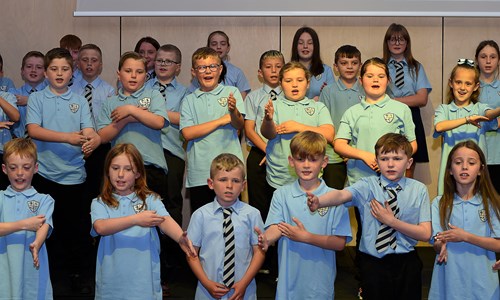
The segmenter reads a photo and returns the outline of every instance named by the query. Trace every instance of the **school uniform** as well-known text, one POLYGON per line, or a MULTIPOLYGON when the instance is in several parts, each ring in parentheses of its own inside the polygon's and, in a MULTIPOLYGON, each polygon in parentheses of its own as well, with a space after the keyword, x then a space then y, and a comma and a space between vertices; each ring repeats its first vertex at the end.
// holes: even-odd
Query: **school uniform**
MULTIPOLYGON (((490 130, 496 130, 498 127, 498 123, 497 119, 485 122, 481 122, 481 129, 471 124, 465 124, 451 130, 440 132, 434 131, 433 138, 442 137, 443 142, 442 144, 441 161, 438 179, 438 195, 442 195, 444 187, 444 176, 446 171, 446 164, 450 151, 457 143, 468 140, 472 140, 477 143, 486 156, 488 157, 486 146, 486 142, 485 133, 490 130)), ((449 104, 442 104, 437 107, 435 111, 434 121, 434 125, 442 121, 459 119, 463 119, 467 116, 478 115, 484 116, 485 112, 491 108, 485 103, 468 104, 470 105, 463 107, 459 107, 453 102, 449 104)))
MULTIPOLYGON (((446 242, 447 254, 447 263, 438 264, 436 255, 429 294, 429 299, 500 299, 500 289, 497 271, 492 270, 492 265, 496 262, 495 252, 487 250, 481 247, 465 242, 446 242)), ((470 200, 463 200, 455 193, 449 223, 475 235, 500 239, 500 222, 495 213, 490 209, 491 229, 486 219, 485 210, 481 197, 478 193, 470 200)), ((440 195, 432 201, 432 220, 433 236, 447 229, 441 227, 439 211, 440 195)))
POLYGON ((363 296, 376 299, 421 299, 421 274, 422 264, 415 251, 415 247, 418 241, 397 231, 395 235, 396 239, 396 248, 387 247, 384 251, 378 252, 375 246, 377 237, 381 224, 371 213, 370 206, 370 201, 374 199, 384 206, 386 201, 390 199, 390 194, 383 188, 395 188, 399 185, 401 189, 397 194, 400 220, 410 224, 417 224, 431 221, 430 202, 426 186, 418 181, 403 177, 397 182, 392 182, 382 175, 363 178, 345 189, 352 194, 352 200, 345 205, 357 207, 360 213, 362 224, 362 233, 359 247, 360 255, 361 286, 363 290, 363 296), (395 276, 401 274, 405 276, 395 276))
POLYGON ((12 89, 14 89, 16 88, 13 82, 10 78, 6 77, 0 77, 0 91, 7 92, 12 89))
MULTIPOLYGON (((26 127, 27 105, 23 106, 18 106, 16 105, 20 114, 20 120, 13 125, 11 130, 13 134, 17 137, 23 137, 27 136, 26 127)), ((10 89, 8 92, 14 94, 14 96, 20 95, 21 96, 28 96, 34 92, 43 90, 48 84, 46 80, 44 80, 34 88, 26 83, 19 88, 10 89)), ((17 103, 17 98, 16 101, 17 103)))
POLYGON ((315 97, 320 96, 321 91, 325 84, 326 84, 326 86, 333 84, 335 80, 332 69, 328 65, 324 64, 323 65, 324 70, 322 74, 315 75, 317 76, 312 75, 310 79, 310 85, 308 90, 306 94, 306 97, 312 99, 315 97))
MULTIPOLYGON (((402 60, 404 75, 404 85, 400 88, 397 87, 395 83, 396 73, 395 60, 391 57, 387 64, 391 80, 386 93, 392 98, 397 98, 415 95, 418 90, 425 88, 429 94, 432 90, 432 88, 424 70, 423 66, 419 63, 419 70, 417 74, 414 70, 410 70, 406 58, 402 60)), ((410 107, 413 121, 415 125, 415 133, 418 146, 416 153, 413 156, 415 162, 429 162, 429 158, 427 148, 424 126, 422 121, 420 109, 419 107, 410 107)))
MULTIPOLYGON (((374 147, 378 139, 386 133, 397 133, 405 135, 410 142, 415 141, 415 126, 412 120, 411 112, 408 106, 392 99, 386 94, 385 98, 375 103, 371 104, 363 97, 360 103, 349 108, 344 114, 340 122, 335 139, 343 139, 348 140, 350 145, 355 148, 373 153, 375 152, 374 147)), ((353 159, 349 159, 347 163, 347 170, 348 184, 352 185, 361 178, 378 175, 374 171, 361 160, 353 159)))
MULTIPOLYGON (((347 88, 340 78, 332 84, 325 86, 320 95, 319 101, 325 104, 331 115, 335 131, 338 131, 340 124, 340 120, 347 109, 356 104, 359 104, 364 95, 364 91, 358 79, 351 88, 347 88)), ((323 178, 328 186, 338 189, 342 189, 345 184, 347 174, 346 165, 343 158, 334 151, 332 144, 327 144, 326 153, 329 159, 328 165, 323 171, 323 178)))
MULTIPOLYGON (((11 140, 12 138, 11 130, 3 128, 1 129, 0 130, 0 154, 3 154, 3 150, 4 144, 11 140)), ((7 101, 10 104, 17 110, 17 106, 16 104, 17 100, 15 96, 12 94, 8 92, 0 91, 0 97, 7 101)), ((5 122, 10 121, 10 119, 5 112, 5 111, 0 109, 0 122, 5 122)))
MULTIPOLYGON (((329 111, 323 103, 315 101, 306 97, 298 102, 291 101, 283 97, 279 97, 274 103, 274 111, 273 122, 280 124, 286 121, 292 120, 305 125, 318 127, 322 125, 333 125, 329 111)), ((288 157, 290 153, 290 146, 291 140, 298 132, 284 134, 277 134, 276 137, 268 141, 266 149, 266 158, 267 172, 266 177, 269 184, 275 189, 282 186, 293 182, 297 177, 293 168, 289 168, 288 157)))
POLYGON ((75 81, 73 85, 70 87, 73 92, 84 97, 85 97, 86 89, 87 84, 91 84, 92 88, 92 106, 91 111, 93 120, 97 120, 97 119, 102 108, 104 102, 110 97, 115 95, 115 90, 110 84, 103 80, 99 76, 93 81, 88 83, 85 79, 81 78, 75 81))
MULTIPOLYGON (((56 95, 51 91, 49 85, 41 91, 30 94, 27 109, 27 125, 31 124, 35 124, 47 129, 55 131, 68 133, 73 132, 78 132, 86 128, 93 128, 93 124, 87 100, 83 97, 74 93, 69 89, 64 93, 60 95, 56 95)), ((68 143, 56 143, 33 139, 37 147, 39 168, 38 174, 47 179, 60 184, 69 185, 81 184, 85 181, 86 175, 84 164, 83 153, 81 149, 81 145, 72 145, 68 143)))
MULTIPOLYGON (((500 145, 500 129, 497 128, 496 130, 486 132, 486 147, 488 155, 487 156, 487 163, 491 180, 497 191, 497 193, 500 193, 500 148, 497 146, 500 145)), ((488 105, 493 108, 500 107, 500 81, 497 79, 490 83, 480 82, 480 90, 479 101, 488 105)))
MULTIPOLYGON (((0 280, 0 299, 52 299, 53 295, 49 272, 48 258, 45 243, 40 247, 38 254, 40 267, 36 269, 33 264, 33 256, 30 250, 30 244, 34 242, 36 237, 36 232, 27 230, 22 230, 4 236, 0 236, 0 268, 2 271, 2 280, 0 280)), ((9 186, 5 191, 0 191, 0 222, 14 222, 39 215, 44 215, 46 219, 45 224, 50 225, 47 237, 50 236, 53 227, 52 220, 52 215, 54 208, 54 200, 48 195, 38 193, 33 187, 20 192, 16 191, 9 186)))
MULTIPOLYGON (((136 225, 110 235, 101 236, 98 249, 96 267, 96 280, 95 299, 105 300, 126 299, 162 299, 162 291, 160 279, 160 241, 156 227, 144 227, 136 225)), ((91 214, 92 224, 100 220, 130 216, 145 210, 153 210, 160 216, 170 216, 160 199, 151 194, 146 197, 146 207, 142 207, 143 203, 134 192, 126 196, 113 194, 120 204, 117 208, 110 207, 99 198, 93 200, 91 206, 91 214)), ((92 226, 91 234, 94 238, 99 235, 92 226)))
MULTIPOLYGON (((213 281, 223 283, 223 272, 225 249, 225 244, 223 234, 223 222, 224 218, 222 206, 214 198, 213 202, 206 204, 194 212, 191 217, 187 232, 189 238, 195 247, 199 247, 199 251, 198 256, 203 269, 208 278, 213 281)), ((235 246, 235 282, 240 281, 247 271, 253 257, 253 247, 258 245, 258 236, 254 231, 254 227, 259 227, 262 231, 264 227, 259 211, 253 207, 243 202, 238 199, 230 208, 232 210, 231 219, 234 228, 235 246)), ((195 299, 199 300, 204 299, 213 299, 209 293, 198 280, 196 291, 195 299)), ((248 300, 253 299, 257 299, 255 279, 252 279, 246 290, 244 299, 248 300)), ((235 291, 231 290, 230 292, 220 299, 229 299, 235 291)))
MULTIPOLYGON (((266 156, 266 153, 257 147, 247 138, 247 145, 250 149, 247 159, 247 182, 249 198, 249 203, 260 211, 263 219, 267 218, 270 202, 272 197, 272 193, 266 179, 266 164, 259 165, 266 156)), ((265 113, 265 106, 271 98, 270 92, 274 89, 277 99, 282 93, 281 87, 272 88, 265 84, 262 87, 249 93, 245 99, 245 120, 253 121, 255 125, 254 129, 258 136, 267 144, 267 139, 260 132, 265 113)))
MULTIPOLYGON (((250 85, 246 77, 241 69, 232 64, 228 61, 224 61, 223 64, 225 66, 226 70, 223 81, 220 83, 226 86, 232 86, 237 87, 240 92, 244 92, 248 93, 251 89, 250 85)), ((196 77, 194 77, 191 82, 191 85, 189 86, 189 90, 191 93, 200 87, 200 85, 196 77)))
MULTIPOLYGON (((334 283, 336 276, 336 258, 335 251, 322 248, 305 243, 294 241, 282 235, 278 242, 279 276, 276 293, 276 299, 334 299, 334 283)), ((346 243, 352 239, 348 210, 344 205, 323 208, 311 213, 307 205, 307 195, 301 188, 298 180, 292 183, 277 189, 273 197, 270 210, 265 225, 266 229, 270 226, 284 222, 296 226, 291 217, 295 217, 304 224, 306 230, 314 234, 323 235, 332 235, 346 237, 346 243)), ((319 196, 331 190, 320 178, 320 184, 313 193, 319 196)))

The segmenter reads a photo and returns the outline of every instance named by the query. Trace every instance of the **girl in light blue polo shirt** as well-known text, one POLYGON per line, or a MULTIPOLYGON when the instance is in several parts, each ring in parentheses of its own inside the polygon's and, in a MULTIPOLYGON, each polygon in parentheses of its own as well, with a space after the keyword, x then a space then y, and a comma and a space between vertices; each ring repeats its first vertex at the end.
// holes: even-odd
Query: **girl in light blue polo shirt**
POLYGON ((447 104, 442 104, 436 108, 434 122, 435 131, 433 136, 436 138, 442 136, 443 143, 440 169, 438 179, 438 195, 443 195, 443 183, 445 174, 447 171, 445 167, 449 152, 457 143, 467 140, 472 140, 476 142, 488 158, 486 144, 485 133, 490 130, 496 130, 498 127, 498 122, 496 118, 500 115, 500 107, 491 109, 486 103, 478 103, 480 82, 479 81, 479 72, 475 66, 474 61, 469 59, 459 59, 457 64, 452 70, 449 81, 449 89, 447 95, 447 104))
POLYGON ((302 27, 297 30, 293 39, 291 53, 292 51, 291 61, 297 61, 304 65, 311 73, 310 85, 307 92, 306 96, 311 99, 318 101, 322 89, 327 85, 333 84, 334 80, 332 68, 322 62, 320 54, 320 44, 318 35, 315 30, 309 27, 302 27))
MULTIPOLYGON (((480 89, 479 102, 487 104, 491 107, 496 107, 500 106, 500 81, 498 77, 500 50, 498 44, 492 40, 486 40, 479 43, 477 47, 475 57, 480 73, 480 89)), ((500 148, 497 146, 500 145, 500 131, 497 127, 497 130, 486 132, 487 164, 492 181, 497 193, 500 193, 500 148)))
POLYGON ((135 146, 131 144, 118 144, 110 150, 105 161, 103 186, 100 196, 92 201, 91 208, 92 227, 91 236, 101 236, 98 249, 96 268, 96 282, 95 299, 162 299, 162 290, 160 278, 160 242, 156 227, 176 241, 189 256, 196 256, 195 251, 187 235, 170 216, 158 195, 148 189, 146 182, 146 172, 143 159, 135 146))
POLYGON ((443 195, 436 198, 432 203, 432 224, 433 236, 431 240, 437 253, 432 276, 429 299, 500 299, 500 290, 498 274, 492 268, 495 263, 495 252, 500 252, 500 199, 493 187, 486 164, 485 156, 478 145, 470 140, 458 143, 451 151, 446 162, 445 186, 443 195))

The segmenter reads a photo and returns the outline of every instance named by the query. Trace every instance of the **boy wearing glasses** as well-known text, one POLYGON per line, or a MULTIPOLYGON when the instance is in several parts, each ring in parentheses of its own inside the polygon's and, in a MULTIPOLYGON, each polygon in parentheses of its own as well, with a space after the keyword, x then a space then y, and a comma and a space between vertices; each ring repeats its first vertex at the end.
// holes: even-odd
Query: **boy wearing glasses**
POLYGON ((201 86, 191 94, 185 97, 182 103, 180 121, 180 130, 187 143, 187 159, 188 165, 187 169, 186 188, 190 189, 191 212, 214 200, 215 194, 208 186, 205 178, 209 178, 210 163, 218 155, 224 152, 236 155, 239 159, 243 160, 241 146, 238 136, 238 130, 242 129, 244 124, 244 105, 242 97, 237 88, 232 86, 225 86, 219 83, 220 76, 222 71, 221 59, 216 51, 208 47, 196 49, 192 56, 192 75, 197 78, 201 86))

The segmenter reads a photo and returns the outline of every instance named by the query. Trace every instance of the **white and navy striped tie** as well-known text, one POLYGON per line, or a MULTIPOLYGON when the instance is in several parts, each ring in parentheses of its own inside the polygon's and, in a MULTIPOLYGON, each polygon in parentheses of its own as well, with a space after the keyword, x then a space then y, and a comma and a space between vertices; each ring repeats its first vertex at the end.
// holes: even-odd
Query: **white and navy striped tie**
MULTIPOLYGON (((396 230, 390 227, 385 224, 381 224, 378 233, 375 245, 376 250, 380 253, 386 250, 390 247, 393 249, 396 249, 396 230)), ((395 217, 399 219, 399 209, 397 201, 397 193, 403 189, 399 186, 392 188, 383 187, 383 189, 389 193, 390 199, 387 201, 395 217)))
POLYGON ((277 99, 277 93, 274 89, 272 90, 271 90, 269 94, 270 94, 270 98, 273 102, 274 101, 277 99))
POLYGON ((224 220, 223 225, 223 233, 225 244, 225 249, 223 269, 223 284, 228 287, 232 287, 235 281, 234 277, 235 273, 235 244, 234 229, 231 218, 231 214, 232 212, 230 208, 226 208, 228 209, 223 209, 224 220))
POLYGON ((84 95, 88 103, 90 109, 91 115, 92 113, 92 90, 93 88, 91 84, 90 83, 85 86, 85 93, 84 95))
POLYGON ((159 86, 159 90, 164 99, 165 101, 166 99, 166 89, 168 84, 165 85, 159 82, 158 81, 159 86))
POLYGON ((401 62, 392 61, 394 62, 396 73, 395 84, 400 90, 404 85, 404 74, 403 63, 401 62))

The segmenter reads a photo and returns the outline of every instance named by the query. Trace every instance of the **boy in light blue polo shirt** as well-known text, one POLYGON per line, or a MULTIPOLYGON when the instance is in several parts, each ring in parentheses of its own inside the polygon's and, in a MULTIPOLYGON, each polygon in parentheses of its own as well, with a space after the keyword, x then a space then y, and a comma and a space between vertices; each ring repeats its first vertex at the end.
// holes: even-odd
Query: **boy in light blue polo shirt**
POLYGON ((413 149, 409 141, 404 135, 393 133, 387 133, 378 140, 375 146, 376 159, 382 175, 362 178, 357 182, 343 190, 333 190, 323 195, 317 196, 312 193, 308 195, 308 205, 312 211, 335 205, 343 205, 356 206, 360 212, 362 224, 359 265, 360 269, 362 294, 367 299, 422 299, 422 286, 421 277, 422 263, 414 248, 418 241, 429 241, 431 234, 430 202, 426 186, 418 181, 404 177, 406 170, 411 166, 413 149))
POLYGON ((321 195, 331 190, 322 179, 318 178, 320 172, 327 164, 329 158, 325 155, 326 139, 321 135, 311 131, 304 131, 294 136, 290 144, 291 153, 288 158, 290 165, 295 171, 299 178, 294 182, 277 189, 273 196, 270 210, 265 224, 266 230, 262 246, 264 250, 268 245, 278 241, 278 252, 279 274, 276 295, 276 299, 334 299, 334 283, 336 276, 336 256, 335 251, 341 251, 351 239, 351 233, 348 210, 344 206, 332 207, 312 213, 307 210, 307 193, 313 193, 321 195))
POLYGON ((146 168, 148 186, 161 197, 164 203, 168 203, 167 180, 167 175, 168 170, 161 144, 161 129, 169 125, 165 102, 159 91, 145 88, 146 70, 146 62, 137 52, 126 52, 121 56, 117 73, 122 86, 119 90, 117 95, 111 97, 104 102, 97 123, 98 134, 101 136, 103 143, 111 142, 111 146, 122 143, 131 143, 137 148, 143 157, 146 168))
POLYGON ((0 191, 0 266, 2 266, 2 280, 0 280, 0 299, 52 299, 52 288, 50 279, 47 253, 45 241, 52 231, 52 215, 54 208, 54 200, 48 195, 38 193, 31 185, 31 179, 38 169, 36 147, 31 139, 18 138, 7 143, 4 148, 4 161, 2 168, 9 178, 11 185, 4 191, 0 191))
MULTIPOLYGON (((0 91, 0 159, 2 159, 3 153, 3 145, 12 139, 11 129, 15 123, 15 122, 19 121, 20 115, 16 105, 16 99, 13 94, 4 91, 0 91)), ((2 173, 0 176, 0 190, 4 190, 9 184, 9 181, 6 175, 2 173)))
POLYGON ((55 201, 54 224, 62 228, 48 241, 51 269, 56 272, 68 271, 72 280, 74 290, 88 291, 88 287, 79 279, 90 276, 88 266, 90 262, 84 256, 91 246, 88 237, 89 224, 86 220, 88 213, 88 206, 84 201, 84 186, 86 175, 84 164, 84 155, 90 155, 100 144, 101 140, 94 130, 91 116, 88 104, 85 98, 72 92, 68 87, 69 82, 72 77, 73 63, 72 58, 68 50, 60 48, 54 48, 45 55, 44 61, 45 75, 48 81, 49 85, 41 91, 30 94, 27 109, 27 128, 29 136, 33 139, 37 147, 39 162, 39 169, 33 180, 39 191, 51 195, 55 201))
MULTIPOLYGON (((259 236, 256 234, 263 231, 263 223, 259 211, 251 206, 239 200, 239 196, 245 187, 245 167, 242 161, 233 154, 224 153, 217 156, 212 162, 208 182, 209 188, 214 190, 216 195, 212 202, 206 204, 194 212, 191 217, 188 229, 188 236, 199 256, 195 257, 188 257, 188 263, 199 281, 197 286, 195 299, 241 299, 250 300, 257 299, 255 277, 264 260, 265 252, 258 245, 259 236), (234 264, 233 268, 224 264, 226 256, 225 228, 229 232, 233 232, 233 243, 234 264), (223 224, 227 221, 227 213, 231 221, 233 230, 223 224), (225 274, 224 269, 234 269, 234 276, 225 274)), ((232 240, 229 236, 228 243, 232 240)))
POLYGON ((44 54, 38 51, 30 51, 23 57, 21 69, 21 76, 24 81, 24 85, 16 89, 10 89, 9 92, 15 95, 17 100, 16 104, 20 114, 20 120, 13 125, 12 132, 16 137, 22 137, 26 136, 26 120, 28 96, 34 92, 43 90, 47 85, 44 74, 44 54))
POLYGON ((15 89, 15 86, 11 79, 4 76, 3 71, 3 58, 0 54, 0 91, 6 92, 10 90, 11 89, 15 89))
POLYGON ((187 143, 187 174, 186 187, 190 189, 191 212, 195 211, 196 209, 213 200, 214 193, 207 185, 206 178, 209 178, 210 163, 217 155, 224 152, 234 154, 243 161, 241 146, 237 131, 242 129, 244 124, 244 104, 240 93, 236 87, 219 85, 219 78, 222 71, 221 59, 216 51, 207 47, 196 49, 192 56, 192 74, 200 82, 200 88, 185 97, 181 107, 180 130, 187 143))
MULTIPOLYGON (((335 51, 334 68, 339 74, 339 78, 333 83, 328 85, 323 88, 319 98, 320 102, 324 103, 330 112, 333 124, 336 130, 339 128, 341 119, 346 110, 355 104, 359 104, 364 93, 363 89, 358 79, 358 75, 361 65, 361 53, 355 46, 347 45, 343 45, 335 51)), ((329 162, 327 166, 323 171, 323 178, 328 186, 337 189, 341 189, 345 186, 347 173, 346 164, 343 157, 334 152, 333 145, 328 143, 326 153, 329 158, 329 162)))

